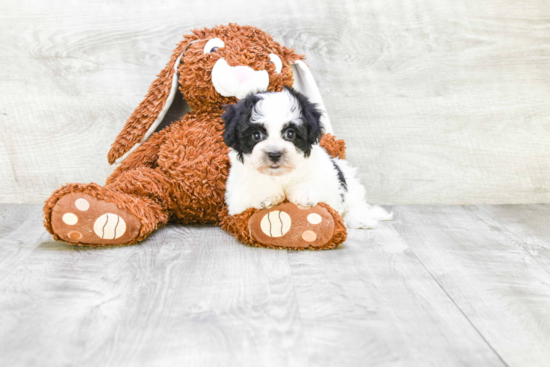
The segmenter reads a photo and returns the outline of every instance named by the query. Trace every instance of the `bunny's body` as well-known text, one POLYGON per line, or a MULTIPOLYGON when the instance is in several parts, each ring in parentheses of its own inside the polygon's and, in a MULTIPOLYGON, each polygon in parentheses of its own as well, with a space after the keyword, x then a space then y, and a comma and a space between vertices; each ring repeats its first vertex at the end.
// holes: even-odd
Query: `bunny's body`
POLYGON ((151 192, 151 196, 161 197, 169 211, 170 219, 179 223, 220 224, 219 213, 223 210, 225 185, 230 166, 227 148, 223 142, 222 133, 223 129, 222 110, 207 112, 191 112, 165 129, 155 134, 120 165, 107 181, 109 187, 126 190, 132 186, 144 187, 146 182, 151 182, 146 190, 151 192))

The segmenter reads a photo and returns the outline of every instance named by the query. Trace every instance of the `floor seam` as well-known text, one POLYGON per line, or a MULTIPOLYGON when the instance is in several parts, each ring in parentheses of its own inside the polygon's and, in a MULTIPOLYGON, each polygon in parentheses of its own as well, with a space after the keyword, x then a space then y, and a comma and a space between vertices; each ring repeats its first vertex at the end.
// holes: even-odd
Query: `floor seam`
MULTIPOLYGON (((500 229, 500 233, 502 233, 507 237, 513 241, 519 244, 524 252, 538 264, 544 269, 544 271, 550 274, 550 270, 546 265, 546 264, 540 262, 540 260, 533 256, 529 251, 523 244, 525 242, 519 241, 517 241, 519 240, 508 233, 500 229)), ((470 209, 471 206, 467 206, 466 209, 484 223, 488 226, 492 226, 492 224, 487 222, 484 218, 481 217, 475 212, 470 209)), ((496 220, 494 221, 499 224, 500 228, 498 229, 506 228, 506 227, 496 220)), ((480 206, 478 205, 474 205, 479 208, 480 206)))
POLYGON ((423 262, 418 257, 415 252, 411 249, 415 256, 420 262, 422 265, 428 272, 432 278, 449 299, 455 306, 472 327, 476 332, 493 352, 504 365, 504 366, 509 367, 509 366, 491 344, 484 336, 481 332, 464 312, 461 308, 435 277, 427 268, 423 262))
POLYGON ((304 335, 303 342, 308 352, 307 355, 307 365, 311 367, 309 350, 309 345, 305 336, 306 332, 302 319, 300 307, 296 290, 296 284, 295 284, 292 272, 292 268, 290 260, 290 250, 285 250, 286 252, 287 262, 289 270, 289 276, 292 286, 292 288, 296 302, 296 306, 298 317, 300 324, 302 332, 304 335))
POLYGON ((410 250, 414 256, 420 263, 434 281, 463 316, 475 331, 482 339, 486 344, 502 363, 504 366, 509 367, 509 366, 475 325, 459 306, 451 296, 445 289, 428 268, 416 253, 413 248, 410 247, 408 243, 395 228, 393 223, 389 223, 395 232, 407 246, 410 250))

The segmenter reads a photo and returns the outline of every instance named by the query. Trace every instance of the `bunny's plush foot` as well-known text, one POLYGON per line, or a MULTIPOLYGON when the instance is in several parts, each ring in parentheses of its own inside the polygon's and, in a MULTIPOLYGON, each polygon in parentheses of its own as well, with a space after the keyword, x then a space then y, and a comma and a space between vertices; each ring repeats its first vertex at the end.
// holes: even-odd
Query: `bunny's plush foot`
POLYGON ((61 198, 54 207, 51 216, 51 224, 54 233, 58 235, 61 239, 71 243, 81 243, 88 244, 109 245, 129 243, 138 236, 141 225, 140 220, 127 210, 118 208, 116 204, 103 201, 85 193, 72 193, 61 198))
POLYGON ((56 240, 61 240, 73 245, 87 245, 96 246, 132 244, 144 238, 162 222, 165 216, 160 209, 159 205, 146 198, 137 197, 93 184, 88 185, 70 184, 56 191, 46 203, 44 210, 44 223, 46 227, 56 240))
POLYGON ((317 250, 334 248, 345 241, 347 234, 343 221, 337 212, 324 203, 319 204, 310 208, 303 209, 292 203, 286 202, 272 208, 263 210, 249 209, 244 212, 234 216, 228 216, 222 219, 222 228, 233 234, 236 238, 245 243, 253 246, 296 250, 313 249, 317 250))

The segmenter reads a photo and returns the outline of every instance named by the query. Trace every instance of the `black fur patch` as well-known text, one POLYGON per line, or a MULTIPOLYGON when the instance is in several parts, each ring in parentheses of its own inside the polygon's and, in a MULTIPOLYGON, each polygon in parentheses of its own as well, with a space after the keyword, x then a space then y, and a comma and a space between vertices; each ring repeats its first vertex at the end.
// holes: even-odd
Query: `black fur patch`
POLYGON ((310 155, 311 149, 311 145, 308 138, 308 129, 306 124, 297 124, 293 122, 288 122, 290 123, 285 124, 281 131, 281 135, 284 139, 293 143, 296 148, 303 152, 306 157, 310 155), (286 132, 291 129, 295 132, 295 136, 293 140, 286 139, 285 136, 286 132))
POLYGON ((225 144, 237 151, 239 160, 243 163, 243 154, 250 154, 255 146, 259 141, 253 141, 253 133, 260 132, 267 138, 267 131, 263 125, 250 122, 252 112, 255 104, 261 99, 255 95, 249 95, 244 99, 235 104, 225 106, 225 113, 221 116, 225 124, 225 128, 223 136, 225 144))
POLYGON ((314 103, 311 103, 307 97, 290 87, 283 87, 297 100, 300 105, 302 118, 304 123, 300 132, 302 136, 303 140, 299 142, 300 146, 295 143, 296 147, 303 151, 306 157, 310 156, 312 146, 320 141, 323 131, 320 120, 322 114, 314 103))
POLYGON ((342 171, 338 165, 334 160, 331 160, 331 161, 335 168, 337 172, 338 176, 338 178, 342 187, 343 187, 345 191, 348 191, 347 183, 344 176, 342 171))

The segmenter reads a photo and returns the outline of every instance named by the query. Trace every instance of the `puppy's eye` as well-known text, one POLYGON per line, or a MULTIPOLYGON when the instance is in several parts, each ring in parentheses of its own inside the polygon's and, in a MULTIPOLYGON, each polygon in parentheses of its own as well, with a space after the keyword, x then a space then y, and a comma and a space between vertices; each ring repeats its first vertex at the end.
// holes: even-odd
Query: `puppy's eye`
POLYGON ((274 64, 275 66, 275 71, 278 73, 280 73, 282 69, 283 65, 281 60, 279 56, 275 54, 271 53, 270 55, 269 53, 270 61, 270 62, 274 64))
POLYGON ((288 140, 293 140, 295 137, 295 131, 292 129, 287 129, 284 134, 284 138, 288 140))
POLYGON ((206 54, 210 53, 214 53, 220 48, 224 47, 226 45, 225 44, 221 39, 217 38, 213 38, 208 41, 205 45, 203 51, 206 54))
POLYGON ((260 132, 257 132, 253 133, 252 137, 254 141, 258 142, 258 141, 262 140, 263 136, 264 135, 260 132))

